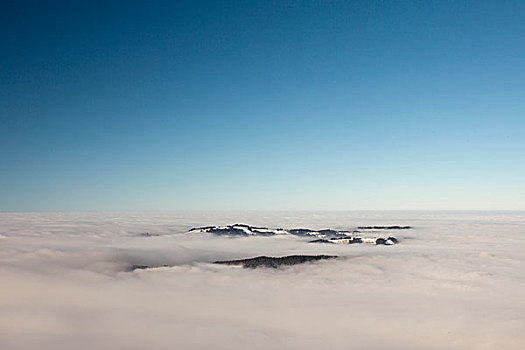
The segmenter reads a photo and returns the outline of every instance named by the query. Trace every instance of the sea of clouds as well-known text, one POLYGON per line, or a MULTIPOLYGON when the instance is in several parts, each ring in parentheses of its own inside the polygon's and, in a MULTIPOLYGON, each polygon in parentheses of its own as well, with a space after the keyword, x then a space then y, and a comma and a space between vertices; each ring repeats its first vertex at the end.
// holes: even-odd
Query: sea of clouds
POLYGON ((525 343, 525 212, 506 212, 216 212, 200 213, 0 213, 0 349, 373 349, 524 349, 525 343), (308 239, 292 236, 226 238, 201 233, 185 234, 194 226, 225 225, 243 223, 274 228, 351 229, 364 225, 411 225, 414 229, 394 232, 400 243, 394 246, 309 244, 308 239), (244 269, 240 267, 209 264, 213 261, 254 257, 260 255, 281 256, 291 254, 331 254, 342 258, 277 269, 244 269), (133 265, 162 266, 152 269, 130 271, 133 265))

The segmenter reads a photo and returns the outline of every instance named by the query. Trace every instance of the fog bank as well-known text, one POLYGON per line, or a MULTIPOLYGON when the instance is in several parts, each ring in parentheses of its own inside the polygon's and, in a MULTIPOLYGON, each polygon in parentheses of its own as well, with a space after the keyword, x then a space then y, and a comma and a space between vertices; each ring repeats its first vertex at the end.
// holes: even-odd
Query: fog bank
POLYGON ((45 213, 0 213, 0 277, 2 284, 0 303, 0 348, 5 349, 87 349, 100 348, 123 349, 268 349, 522 349, 525 345, 525 280, 524 273, 525 213, 335 212, 227 212, 223 213, 146 213, 142 214, 94 213, 63 214, 45 213), (287 236, 227 238, 185 233, 191 226, 226 225, 239 222, 261 226, 347 229, 371 225, 411 225, 414 229, 395 233, 401 242, 394 246, 308 244, 308 239, 287 236), (292 254, 316 254, 337 255, 342 258, 277 269, 253 269, 210 264, 214 260, 250 258, 259 255, 282 256, 292 254), (129 272, 130 265, 169 266, 129 272), (140 236, 147 231, 153 236, 140 236))

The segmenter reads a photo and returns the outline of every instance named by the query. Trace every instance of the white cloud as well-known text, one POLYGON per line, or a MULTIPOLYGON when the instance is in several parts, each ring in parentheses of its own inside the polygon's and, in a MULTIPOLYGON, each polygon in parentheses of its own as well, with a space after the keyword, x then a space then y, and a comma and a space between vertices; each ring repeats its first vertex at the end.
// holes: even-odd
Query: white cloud
POLYGON ((525 267, 525 258, 522 253, 524 214, 437 213, 264 213, 171 214, 0 214, 0 234, 4 236, 0 252, 0 278, 2 285, 0 304, 0 344, 3 349, 66 349, 71 348, 152 349, 247 349, 316 349, 519 349, 524 345, 525 283, 522 272, 525 267), (193 226, 212 224, 231 224, 236 222, 275 227, 350 228, 361 225, 411 224, 416 229, 397 233, 404 240, 396 246, 340 245, 314 245, 295 237, 253 237, 233 239, 179 234, 193 226), (214 260, 269 255, 302 254, 337 254, 344 258, 277 270, 263 269, 250 270, 206 263, 214 260), (171 265, 175 267, 122 272, 132 264, 171 265), (161 237, 138 237, 140 232, 160 233, 161 237))

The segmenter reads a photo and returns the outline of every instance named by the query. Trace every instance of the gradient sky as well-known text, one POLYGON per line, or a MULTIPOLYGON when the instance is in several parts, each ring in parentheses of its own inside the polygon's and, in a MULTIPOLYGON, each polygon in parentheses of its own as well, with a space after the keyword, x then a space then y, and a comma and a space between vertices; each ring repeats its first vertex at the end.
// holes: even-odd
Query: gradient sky
POLYGON ((19 1, 1 4, 0 107, 0 211, 15 211, 291 209, 525 209, 525 1, 456 1, 91 1, 19 1))

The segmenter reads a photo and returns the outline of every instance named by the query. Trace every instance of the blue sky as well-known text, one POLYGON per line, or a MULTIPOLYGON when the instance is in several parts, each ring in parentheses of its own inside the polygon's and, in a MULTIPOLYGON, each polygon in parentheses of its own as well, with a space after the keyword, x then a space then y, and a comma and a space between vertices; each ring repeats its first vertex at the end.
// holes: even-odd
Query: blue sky
POLYGON ((525 209, 525 1, 294 1, 34 2, 1 5, 0 24, 2 31, 0 63, 0 211, 13 211, 299 209, 315 210, 392 209, 525 209))

